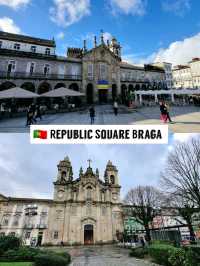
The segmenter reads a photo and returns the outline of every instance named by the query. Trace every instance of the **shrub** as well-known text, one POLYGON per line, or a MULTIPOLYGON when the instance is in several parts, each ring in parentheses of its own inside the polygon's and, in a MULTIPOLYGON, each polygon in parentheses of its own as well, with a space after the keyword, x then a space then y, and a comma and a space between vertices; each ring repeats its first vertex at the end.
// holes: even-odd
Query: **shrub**
POLYGON ((185 253, 184 249, 180 248, 175 248, 177 249, 170 250, 169 261, 169 263, 173 266, 184 266, 186 261, 186 251, 185 253))
POLYGON ((184 249, 186 253, 186 261, 184 266, 200 266, 200 246, 187 246, 189 247, 185 247, 184 249))
POLYGON ((176 248, 171 245, 159 244, 161 245, 150 245, 148 248, 149 253, 150 255, 156 263, 166 266, 171 266, 171 263, 169 261, 170 254, 174 251, 175 253, 176 248))
POLYGON ((147 256, 148 254, 148 250, 145 248, 140 247, 138 248, 133 248, 129 254, 131 257, 142 258, 144 258, 146 254, 147 256))
POLYGON ((174 246, 175 244, 175 242, 174 241, 166 240, 153 240, 152 239, 151 244, 156 245, 162 245, 162 244, 166 245, 170 245, 174 246))
POLYGON ((38 249, 27 247, 21 247, 17 250, 11 249, 5 252, 4 253, 0 259, 0 261, 17 261, 15 262, 22 261, 34 261, 35 257, 42 252, 38 249))
POLYGON ((57 255, 53 255, 47 254, 49 255, 42 254, 35 257, 35 266, 67 266, 69 264, 68 259, 67 259, 62 256, 57 255))
POLYGON ((2 250, 4 252, 10 249, 18 249, 21 245, 21 239, 18 238, 13 236, 1 236, 0 239, 0 250, 2 250))
POLYGON ((56 254, 63 257, 66 259, 67 259, 68 263, 72 262, 71 261, 71 256, 66 252, 60 252, 56 254))

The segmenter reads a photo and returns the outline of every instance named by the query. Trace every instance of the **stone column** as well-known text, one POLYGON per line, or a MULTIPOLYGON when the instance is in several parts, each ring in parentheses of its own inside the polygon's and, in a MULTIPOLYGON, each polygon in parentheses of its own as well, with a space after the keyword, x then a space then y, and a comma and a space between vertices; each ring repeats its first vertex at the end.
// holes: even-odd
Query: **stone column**
POLYGON ((153 95, 155 96, 155 103, 158 103, 158 95, 157 94, 153 95))
POLYGON ((143 100, 142 99, 142 94, 139 94, 139 101, 141 105, 142 103, 143 100))
POLYGON ((172 103, 176 102, 175 101, 174 94, 172 92, 171 97, 172 103))

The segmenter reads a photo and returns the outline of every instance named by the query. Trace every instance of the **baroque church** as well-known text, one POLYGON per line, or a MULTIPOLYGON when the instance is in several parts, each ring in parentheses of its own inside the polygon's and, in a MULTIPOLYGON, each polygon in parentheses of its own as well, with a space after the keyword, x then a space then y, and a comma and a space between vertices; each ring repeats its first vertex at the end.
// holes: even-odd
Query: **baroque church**
POLYGON ((88 160, 89 165, 85 172, 81 166, 79 176, 76 180, 73 176, 73 171, 71 163, 68 157, 66 158, 58 163, 58 172, 56 180, 54 183, 54 196, 53 200, 7 197, 0 194, 0 235, 9 234, 21 236, 28 245, 67 245, 90 244, 112 243, 117 240, 119 236, 123 231, 123 225, 122 204, 120 200, 120 188, 117 168, 109 161, 106 167, 103 180, 100 178, 98 168, 95 172, 91 166, 91 160, 88 160))
POLYGON ((171 64, 157 65, 150 64, 150 65, 139 66, 123 61, 122 46, 116 38, 112 36, 111 40, 106 40, 102 31, 100 38, 94 35, 92 48, 85 39, 82 47, 69 47, 65 56, 56 55, 56 45, 55 40, 46 40, 33 37, 7 33, 0 31, 0 71, 1 75, 0 86, 0 91, 17 86, 30 91, 38 93, 40 95, 49 91, 63 87, 86 94, 82 101, 88 104, 112 102, 119 97, 123 103, 126 103, 127 97, 136 91, 171 87, 167 82, 171 73, 171 64))

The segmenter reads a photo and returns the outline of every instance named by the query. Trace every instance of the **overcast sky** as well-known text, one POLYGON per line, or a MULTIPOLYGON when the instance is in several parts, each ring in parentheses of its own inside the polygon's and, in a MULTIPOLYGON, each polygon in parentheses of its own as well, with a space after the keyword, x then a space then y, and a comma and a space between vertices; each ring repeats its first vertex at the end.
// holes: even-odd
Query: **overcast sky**
POLYGON ((119 171, 120 183, 122 187, 121 197, 123 198, 129 189, 140 184, 144 185, 158 185, 160 173, 165 163, 165 161, 169 153, 173 148, 177 141, 186 141, 193 135, 185 134, 176 134, 170 137, 168 145, 30 145, 30 134, 0 134, 0 193, 6 196, 27 197, 52 198, 53 194, 53 182, 57 174, 57 166, 58 162, 68 155, 72 163, 74 174, 74 178, 78 177, 79 170, 81 165, 85 171, 88 166, 88 158, 92 159, 92 165, 93 169, 99 168, 101 177, 103 177, 105 168, 108 160, 111 160, 117 167, 119 171))

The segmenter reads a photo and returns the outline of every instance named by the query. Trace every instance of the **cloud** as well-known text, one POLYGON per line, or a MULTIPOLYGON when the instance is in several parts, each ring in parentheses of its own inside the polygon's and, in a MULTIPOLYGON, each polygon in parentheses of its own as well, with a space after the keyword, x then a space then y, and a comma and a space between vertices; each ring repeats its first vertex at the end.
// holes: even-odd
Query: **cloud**
POLYGON ((50 8, 50 17, 53 22, 60 26, 67 27, 79 21, 84 17, 90 15, 90 0, 54 0, 54 6, 50 8))
POLYGON ((1 19, 0 17, 0 30, 6 32, 12 33, 19 34, 21 33, 21 29, 17 26, 11 18, 6 17, 2 17, 1 19))
POLYGON ((187 12, 189 11, 191 7, 190 2, 190 0, 163 0, 162 3, 163 10, 168 12, 172 12, 176 14, 177 15, 182 16, 187 12))
POLYGON ((104 32, 106 33, 103 33, 105 43, 107 40, 111 41, 113 37, 114 36, 110 33, 108 32, 104 32))
POLYGON ((199 33, 191 37, 187 38, 184 39, 184 40, 171 43, 167 49, 160 49, 156 54, 155 52, 155 57, 154 61, 166 61, 171 63, 174 65, 180 64, 184 64, 191 60, 192 58, 196 57, 200 57, 200 33, 199 33))
POLYGON ((57 34, 56 38, 62 40, 66 37, 65 36, 64 32, 61 32, 57 34))
POLYGON ((167 48, 161 48, 158 50, 147 56, 146 57, 139 54, 127 54, 123 56, 123 60, 127 61, 131 63, 139 64, 143 64, 155 62, 168 62, 174 64, 172 65, 184 64, 188 63, 192 58, 196 57, 200 57, 200 32, 195 35, 184 39, 180 41, 176 41, 171 43, 167 48))
POLYGON ((111 10, 113 14, 122 13, 126 15, 135 15, 142 16, 145 14, 146 4, 146 0, 110 0, 110 4, 111 10))
POLYGON ((186 142, 190 140, 192 138, 198 137, 200 135, 196 133, 188 133, 190 134, 184 133, 177 133, 173 135, 173 139, 176 143, 177 141, 180 142, 186 142))
POLYGON ((15 9, 17 9, 23 6, 25 6, 29 4, 31 0, 0 0, 0 5, 2 5, 15 9))

